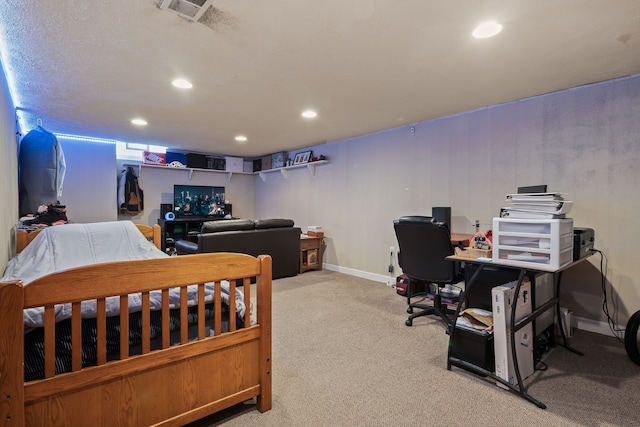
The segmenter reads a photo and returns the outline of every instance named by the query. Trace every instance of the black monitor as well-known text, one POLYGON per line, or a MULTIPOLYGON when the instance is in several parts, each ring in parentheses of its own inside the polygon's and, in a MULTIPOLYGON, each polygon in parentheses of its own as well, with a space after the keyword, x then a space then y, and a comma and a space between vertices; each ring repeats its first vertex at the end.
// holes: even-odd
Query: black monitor
POLYGON ((225 210, 225 187, 215 186, 179 185, 174 185, 174 202, 173 206, 176 217, 222 217, 226 215, 225 210))

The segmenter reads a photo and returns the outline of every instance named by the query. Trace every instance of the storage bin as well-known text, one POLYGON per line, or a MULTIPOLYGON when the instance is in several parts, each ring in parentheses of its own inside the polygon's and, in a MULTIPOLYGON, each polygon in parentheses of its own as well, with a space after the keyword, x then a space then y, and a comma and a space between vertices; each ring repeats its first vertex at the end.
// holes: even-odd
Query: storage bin
POLYGON ((527 219, 505 218, 493 218, 493 259, 505 264, 545 271, 554 271, 572 262, 573 258, 573 219, 527 219))
POLYGON ((494 372, 495 368, 494 349, 493 334, 483 331, 476 331, 460 327, 456 327, 455 332, 453 335, 451 345, 451 357, 460 359, 482 368, 490 372, 494 372))
POLYGON ((229 172, 244 172, 244 159, 239 157, 235 157, 227 156, 225 157, 226 171, 229 172))

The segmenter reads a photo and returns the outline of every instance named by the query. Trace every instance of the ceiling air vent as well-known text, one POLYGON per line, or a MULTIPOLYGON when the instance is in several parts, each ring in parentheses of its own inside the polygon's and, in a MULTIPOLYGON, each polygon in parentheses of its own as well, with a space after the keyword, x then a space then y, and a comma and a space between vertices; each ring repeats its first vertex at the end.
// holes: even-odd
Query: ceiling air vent
POLYGON ((166 9, 172 11, 189 20, 196 21, 200 18, 205 11, 210 7, 213 0, 160 0, 158 6, 161 9, 166 9))

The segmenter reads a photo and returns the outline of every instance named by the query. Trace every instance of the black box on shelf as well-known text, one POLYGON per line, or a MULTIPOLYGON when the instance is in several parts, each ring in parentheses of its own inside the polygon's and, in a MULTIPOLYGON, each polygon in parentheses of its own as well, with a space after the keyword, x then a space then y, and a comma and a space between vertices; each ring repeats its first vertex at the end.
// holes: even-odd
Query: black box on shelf
POLYGON ((208 163, 207 156, 202 154, 188 153, 186 155, 187 167, 194 168, 207 169, 208 163))
POLYGON ((224 158, 210 156, 212 157, 207 157, 207 169, 218 170, 222 171, 226 170, 226 159, 224 158))
POLYGON ((468 362, 491 372, 495 372, 495 363, 493 334, 481 331, 476 331, 464 328, 456 327, 451 344, 451 356, 468 362))

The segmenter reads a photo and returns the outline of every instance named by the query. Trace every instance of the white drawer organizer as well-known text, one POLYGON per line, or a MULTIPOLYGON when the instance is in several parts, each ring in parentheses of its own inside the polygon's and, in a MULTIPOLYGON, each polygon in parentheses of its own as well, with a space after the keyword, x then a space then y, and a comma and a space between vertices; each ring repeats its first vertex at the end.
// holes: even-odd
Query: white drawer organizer
POLYGON ((555 271, 572 262, 573 258, 573 219, 537 219, 493 218, 493 260, 500 263, 546 271, 555 271))

